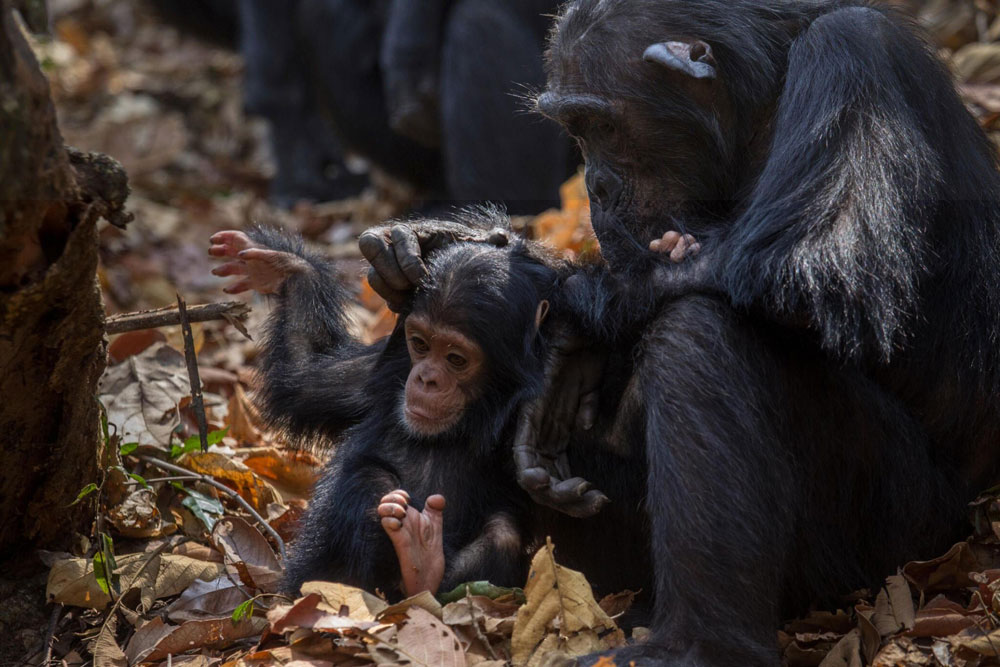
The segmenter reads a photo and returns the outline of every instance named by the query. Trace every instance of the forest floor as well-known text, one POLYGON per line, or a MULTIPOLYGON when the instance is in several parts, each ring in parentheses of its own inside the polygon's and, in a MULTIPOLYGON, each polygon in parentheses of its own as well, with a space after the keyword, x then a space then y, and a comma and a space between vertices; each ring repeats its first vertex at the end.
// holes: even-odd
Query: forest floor
MULTIPOLYGON (((38 664, 46 654, 66 664, 278 665, 385 664, 461 665, 546 664, 555 657, 578 655, 618 645, 627 639, 614 620, 631 602, 629 592, 595 601, 583 576, 558 566, 558 545, 538 552, 530 583, 523 591, 475 589, 444 603, 427 594, 391 606, 375 596, 337 584, 310 583, 297 601, 276 595, 284 547, 291 541, 322 461, 319 453, 295 450, 263 426, 249 395, 256 347, 230 320, 192 324, 212 448, 200 451, 180 326, 113 335, 100 397, 108 413, 109 468, 99 480, 80 480, 81 499, 96 511, 92 534, 78 536, 75 552, 39 554, 50 570, 47 593, 52 604, 52 625, 4 639, 23 643, 27 662, 38 664)), ((371 341, 391 331, 393 316, 364 283, 355 238, 363 229, 405 212, 410 192, 382 176, 358 199, 275 210, 265 202, 272 169, 265 124, 242 113, 240 56, 189 37, 158 21, 143 4, 130 0, 55 0, 53 38, 37 41, 37 53, 50 79, 66 144, 109 154, 121 161, 131 178, 134 221, 126 231, 108 225, 101 229, 100 281, 109 315, 174 305, 181 294, 189 305, 226 301, 207 254, 208 239, 214 232, 268 220, 296 230, 340 260, 344 279, 357 286, 356 322, 359 336, 371 341)), ((846 592, 838 611, 817 611, 789 623, 778 634, 786 665, 1000 665, 1000 499, 988 493, 970 507, 976 533, 934 561, 901 565, 881 590, 846 592)), ((1000 134, 1000 21, 954 11, 931 17, 931 30, 956 65, 967 100, 988 130, 1000 134)), ((519 222, 528 233, 571 255, 593 246, 585 193, 578 177, 564 186, 564 209, 519 222)), ((256 339, 269 306, 247 296, 252 312, 241 325, 256 339)))

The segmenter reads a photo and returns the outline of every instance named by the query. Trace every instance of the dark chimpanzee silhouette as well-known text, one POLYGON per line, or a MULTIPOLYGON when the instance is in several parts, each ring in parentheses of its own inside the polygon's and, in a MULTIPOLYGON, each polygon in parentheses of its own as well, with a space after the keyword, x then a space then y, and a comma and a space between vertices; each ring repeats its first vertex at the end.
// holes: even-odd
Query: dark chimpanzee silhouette
POLYGON ((432 198, 452 203, 502 202, 512 213, 535 213, 558 202, 558 188, 574 169, 578 157, 559 130, 524 112, 524 95, 545 83, 541 56, 551 16, 560 3, 556 0, 437 0, 417 3, 406 0, 300 0, 300 33, 323 98, 345 144, 388 171, 430 190, 432 198))
POLYGON ((577 167, 579 155, 558 129, 525 112, 525 97, 544 83, 542 55, 546 33, 559 0, 280 0, 150 0, 162 14, 202 35, 229 44, 238 36, 245 63, 245 99, 248 110, 266 118, 272 127, 272 146, 278 170, 271 188, 272 200, 287 206, 299 199, 331 199, 350 195, 361 189, 365 176, 351 173, 344 164, 344 149, 349 149, 424 191, 427 209, 459 203, 500 202, 513 213, 535 213, 558 203, 558 187, 577 167))
MULTIPOLYGON (((547 88, 537 106, 578 138, 585 155, 593 221, 609 271, 570 278, 567 290, 577 298, 577 329, 614 348, 621 335, 638 335, 634 381, 645 410, 645 468, 657 592, 652 641, 618 652, 617 664, 778 665, 774 634, 781 618, 813 600, 873 584, 909 558, 934 555, 960 534, 965 502, 996 478, 1000 429, 1000 178, 994 149, 962 104, 946 71, 906 21, 884 7, 860 0, 575 0, 560 16, 550 45, 547 88), (672 267, 647 249, 669 229, 693 234, 704 247, 697 260, 672 267)), ((547 423, 572 418, 574 410, 545 411, 545 399, 527 411, 518 443, 520 476, 539 501, 560 504, 545 488, 567 474, 553 466, 571 428, 547 423)), ((406 292, 389 257, 409 264, 411 249, 388 246, 375 266, 397 300, 406 292)), ((554 384, 548 400, 572 404, 582 382, 554 384)))

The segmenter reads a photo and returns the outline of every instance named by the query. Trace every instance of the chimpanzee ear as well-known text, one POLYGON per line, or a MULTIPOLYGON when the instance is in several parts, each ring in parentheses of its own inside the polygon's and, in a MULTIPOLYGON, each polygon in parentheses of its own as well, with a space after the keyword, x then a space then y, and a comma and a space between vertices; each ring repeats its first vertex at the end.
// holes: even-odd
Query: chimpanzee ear
POLYGON ((540 328, 548 314, 550 308, 550 304, 548 300, 541 300, 537 307, 535 318, 536 329, 540 328))
POLYGON ((691 42, 672 41, 653 44, 646 49, 643 55, 644 60, 687 75, 696 79, 715 79, 717 75, 715 59, 711 47, 705 42, 698 40, 691 42))

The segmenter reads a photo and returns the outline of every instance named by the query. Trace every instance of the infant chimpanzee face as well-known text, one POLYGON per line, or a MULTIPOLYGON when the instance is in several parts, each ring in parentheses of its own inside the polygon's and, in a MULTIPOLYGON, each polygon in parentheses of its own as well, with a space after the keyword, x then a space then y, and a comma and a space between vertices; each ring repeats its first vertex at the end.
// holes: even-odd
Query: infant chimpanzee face
POLYGON ((437 436, 458 423, 467 406, 481 394, 484 379, 485 359, 481 346, 463 332, 453 327, 437 323, 425 314, 417 313, 409 316, 405 324, 405 333, 411 364, 411 369, 406 384, 402 409, 404 423, 409 430, 418 436, 437 436))

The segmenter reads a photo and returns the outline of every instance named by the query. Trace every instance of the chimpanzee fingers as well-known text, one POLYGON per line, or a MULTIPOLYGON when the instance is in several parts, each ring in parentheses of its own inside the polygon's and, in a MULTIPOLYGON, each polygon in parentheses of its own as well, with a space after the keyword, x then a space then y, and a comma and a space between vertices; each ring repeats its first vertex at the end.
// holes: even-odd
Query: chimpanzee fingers
POLYGON ((239 294, 253 289, 253 285, 252 281, 248 279, 244 279, 223 288, 223 292, 230 294, 239 294))
POLYGON ((380 501, 380 505, 382 504, 395 503, 405 508, 409 504, 410 498, 407 492, 397 489, 385 494, 380 501))
POLYGON ((599 405, 599 394, 596 390, 583 395, 580 400, 579 410, 577 416, 577 428, 584 430, 591 430, 596 422, 597 412, 599 405))
POLYGON ((391 517, 383 517, 380 521, 381 525, 384 530, 393 532, 397 531, 401 529, 403 524, 401 520, 397 518, 391 517))
POLYGON ((407 302, 408 297, 408 293, 392 289, 384 280, 374 267, 369 269, 367 279, 369 284, 375 292, 385 300, 390 309, 394 312, 399 312, 407 302))
POLYGON ((439 494, 435 494, 428 497, 425 502, 425 510, 429 509, 438 512, 443 511, 446 505, 446 500, 444 496, 439 494))
POLYGON ((702 249, 702 243, 695 242, 689 246, 688 250, 687 255, 692 258, 698 256, 702 249))
POLYGON ((210 254, 215 256, 234 255, 241 250, 255 246, 254 242, 243 232, 236 230, 227 230, 218 232, 212 235, 209 240, 212 245, 209 250, 210 254))
POLYGON ((418 285, 427 273, 426 267, 421 257, 421 251, 419 241, 415 231, 404 225, 394 225, 391 230, 391 239, 396 261, 399 267, 412 286, 418 285))
POLYGON ((407 506, 398 504, 393 502, 384 502, 377 507, 377 515, 381 518, 395 518, 401 521, 406 517, 407 511, 407 506))
POLYGON ((395 254, 384 234, 375 230, 368 230, 359 237, 359 248, 374 270, 380 275, 383 280, 391 289, 399 291, 406 291, 412 288, 412 285, 398 265, 395 254))
POLYGON ((244 262, 240 261, 234 261, 225 263, 213 268, 211 272, 214 276, 225 277, 235 275, 247 275, 247 268, 244 262))
POLYGON ((538 504, 549 507, 568 515, 578 518, 585 518, 597 514, 609 501, 606 495, 598 490, 590 488, 589 483, 579 478, 575 478, 539 488, 535 490, 526 489, 534 501, 538 504))
POLYGON ((534 467, 517 471, 517 479, 519 486, 530 493, 537 492, 549 488, 552 477, 548 471, 539 467, 534 467))

